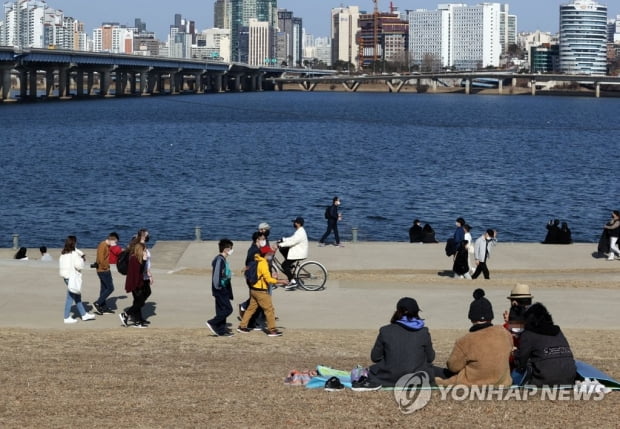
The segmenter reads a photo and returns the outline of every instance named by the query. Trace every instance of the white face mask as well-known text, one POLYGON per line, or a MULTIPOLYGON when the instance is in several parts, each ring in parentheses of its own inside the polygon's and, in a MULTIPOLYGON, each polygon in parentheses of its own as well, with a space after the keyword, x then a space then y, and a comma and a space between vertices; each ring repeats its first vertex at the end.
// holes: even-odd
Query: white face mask
POLYGON ((233 254, 234 249, 228 249, 227 253, 229 256, 233 254))
POLYGON ((262 240, 258 242, 259 247, 263 248, 262 247, 266 246, 266 242, 267 244, 266 240, 262 240))

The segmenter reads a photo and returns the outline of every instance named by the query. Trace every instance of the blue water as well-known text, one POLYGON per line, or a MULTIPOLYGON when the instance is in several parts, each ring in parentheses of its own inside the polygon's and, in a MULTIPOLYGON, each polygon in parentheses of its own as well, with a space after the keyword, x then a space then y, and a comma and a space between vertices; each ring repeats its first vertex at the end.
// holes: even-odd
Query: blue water
POLYGON ((66 234, 77 234, 80 246, 92 247, 114 229, 125 243, 140 227, 148 227, 156 240, 193 240, 195 225, 202 228, 202 239, 247 239, 260 221, 272 223, 274 238, 292 233, 291 218, 304 216, 310 239, 318 239, 325 229, 324 209, 334 195, 341 196, 344 219, 339 229, 350 239, 352 227, 358 227, 360 240, 406 241, 408 228, 415 217, 433 225, 441 241, 453 233, 455 217, 462 216, 473 226, 474 238, 488 227, 496 228, 502 241, 530 242, 543 240, 548 219, 557 217, 568 222, 576 241, 595 242, 612 209, 620 208, 618 174, 620 164, 617 115, 620 100, 606 98, 405 94, 260 92, 256 93, 74 101, 0 106, 1 136, 0 247, 11 247, 13 234, 18 232, 22 246, 60 246, 66 234))

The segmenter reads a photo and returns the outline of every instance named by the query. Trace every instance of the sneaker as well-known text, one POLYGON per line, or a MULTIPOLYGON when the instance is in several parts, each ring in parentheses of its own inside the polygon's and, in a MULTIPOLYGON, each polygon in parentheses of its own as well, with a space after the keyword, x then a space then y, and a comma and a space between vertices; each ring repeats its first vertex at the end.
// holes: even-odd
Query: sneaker
POLYGON ((295 279, 292 279, 289 283, 289 284, 284 287, 285 291, 289 291, 293 290, 297 288, 297 283, 295 279))
POLYGON ((208 323, 210 322, 205 322, 206 327, 211 331, 213 335, 218 336, 220 335, 215 331, 215 329, 208 323))
POLYGON ((94 315, 90 313, 86 313, 80 318, 84 321, 94 320, 96 319, 95 315, 94 315))
POLYGON ((283 335, 283 333, 282 332, 277 330, 278 329, 272 329, 274 330, 267 331, 267 336, 272 337, 278 337, 283 335))
POLYGON ((79 322, 77 321, 79 320, 71 317, 67 317, 69 318, 65 318, 64 321, 65 324, 71 324, 79 322))
POLYGON ((344 245, 340 243, 334 243, 333 245, 336 247, 344 247, 344 245))
POLYGON ((370 382, 367 377, 363 376, 357 381, 352 383, 352 390, 355 391, 375 391, 381 389, 382 386, 370 382))
POLYGON ((126 313, 124 312, 123 312, 119 314, 119 317, 121 321, 123 327, 127 327, 128 325, 128 317, 126 313))
POLYGON ((230 331, 226 331, 226 332, 218 336, 227 337, 233 337, 234 335, 234 333, 230 331))
POLYGON ((141 329, 148 328, 148 326, 140 322, 136 322, 136 323, 132 325, 132 327, 141 329))
POLYGON ((242 304, 239 304, 239 319, 240 321, 243 317, 246 310, 243 306, 242 304))
POLYGON ((147 320, 141 320, 140 323, 148 326, 149 324, 150 326, 151 322, 147 320))
POLYGON ((331 392, 336 391, 341 391, 345 389, 345 387, 337 377, 333 376, 332 377, 328 379, 325 383, 325 391, 331 392))
POLYGON ((98 315, 103 315, 104 311, 103 312, 103 307, 98 304, 96 303, 97 302, 93 303, 93 308, 91 311, 98 315))
POLYGON ((246 327, 245 328, 243 327, 237 327, 237 332, 244 333, 249 333, 252 331, 246 327))
POLYGON ((106 306, 103 306, 102 310, 104 314, 115 314, 115 312, 113 310, 106 306))
POLYGON ((256 326, 251 330, 258 331, 263 331, 264 329, 264 327, 256 326))

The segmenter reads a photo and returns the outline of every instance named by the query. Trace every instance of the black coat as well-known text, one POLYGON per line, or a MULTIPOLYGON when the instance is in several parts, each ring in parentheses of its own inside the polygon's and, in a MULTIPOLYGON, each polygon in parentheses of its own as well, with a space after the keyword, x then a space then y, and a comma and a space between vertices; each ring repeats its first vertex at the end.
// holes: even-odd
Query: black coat
POLYGON ((432 363, 435 357, 435 352, 433 348, 429 331, 426 327, 416 330, 407 327, 397 322, 384 326, 380 330, 374 346, 371 352, 371 360, 376 363, 370 366, 368 378, 373 383, 388 387, 394 386, 400 377, 406 374, 422 371, 426 371, 432 381, 433 377, 432 363))
POLYGON ((515 360, 519 369, 527 372, 526 384, 539 386, 548 385, 573 385, 576 377, 576 367, 573 355, 568 342, 558 326, 551 325, 536 332, 527 329, 521 334, 519 348, 515 353, 515 360))

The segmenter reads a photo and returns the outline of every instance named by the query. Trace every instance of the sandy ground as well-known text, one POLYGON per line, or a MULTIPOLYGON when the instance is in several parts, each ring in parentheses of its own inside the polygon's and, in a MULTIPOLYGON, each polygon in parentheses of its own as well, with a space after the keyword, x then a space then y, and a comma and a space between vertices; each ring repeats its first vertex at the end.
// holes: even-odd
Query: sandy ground
MULTIPOLYGON (((599 401, 552 400, 468 401, 443 400, 435 391, 428 406, 408 416, 399 412, 392 392, 327 392, 283 385, 283 379, 290 370, 313 368, 319 364, 345 369, 369 364, 369 353, 379 327, 387 322, 399 297, 410 295, 418 300, 431 333, 439 365, 446 360, 455 339, 468 330, 467 311, 474 287, 484 287, 499 319, 510 288, 519 282, 529 284, 536 299, 546 304, 564 331, 576 356, 620 379, 619 313, 617 309, 620 262, 595 258, 592 245, 556 246, 505 243, 498 247, 491 265, 492 280, 460 280, 449 277, 450 260, 443 255, 443 246, 416 246, 405 243, 371 243, 349 244, 344 248, 311 248, 311 258, 323 261, 331 272, 326 290, 319 292, 275 290, 274 301, 284 337, 270 338, 259 332, 227 338, 211 337, 203 322, 214 314, 209 287, 209 262, 216 252, 214 242, 160 242, 153 247, 155 282, 145 313, 153 324, 147 329, 121 328, 117 316, 98 316, 96 321, 65 325, 61 322, 65 290, 54 263, 10 261, 11 249, 0 249, 0 428, 91 426, 104 428, 114 424, 137 427, 205 427, 310 426, 370 427, 404 425, 415 427, 575 427, 579 426, 616 427, 620 393, 612 392, 599 401)), ((235 274, 235 306, 248 296, 239 276, 247 243, 236 243, 237 250, 230 261, 235 274)), ((89 308, 99 289, 95 271, 89 269, 84 272, 84 300, 89 308)), ((109 304, 118 311, 131 303, 123 290, 123 277, 115 273, 116 289, 109 304)), ((90 261, 94 259, 94 249, 85 249, 90 261)), ((229 320, 234 329, 236 312, 229 320)))

